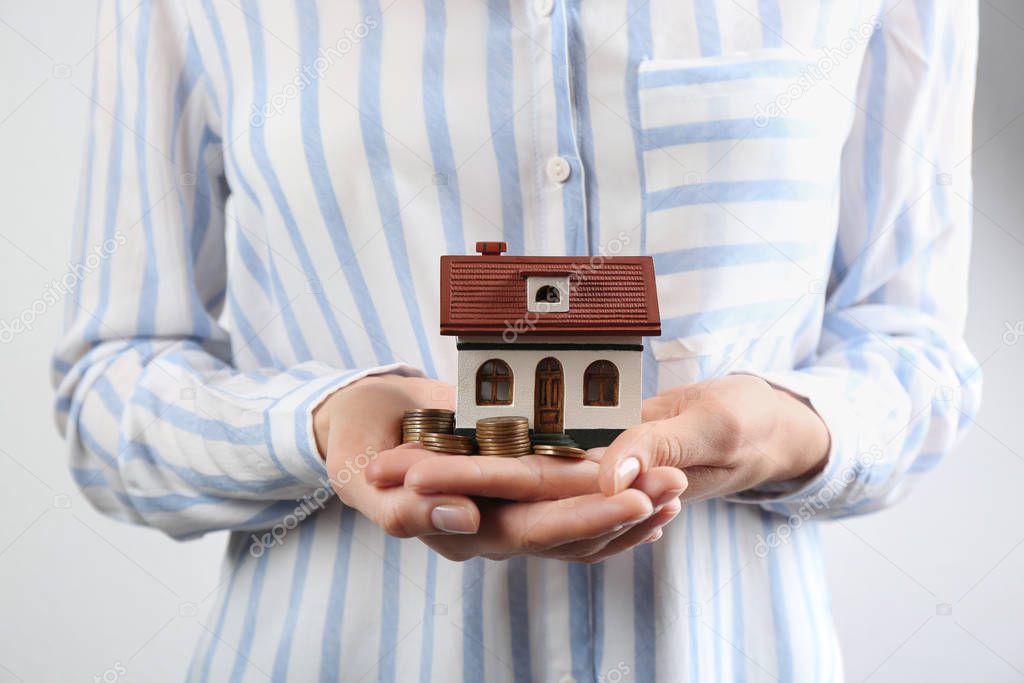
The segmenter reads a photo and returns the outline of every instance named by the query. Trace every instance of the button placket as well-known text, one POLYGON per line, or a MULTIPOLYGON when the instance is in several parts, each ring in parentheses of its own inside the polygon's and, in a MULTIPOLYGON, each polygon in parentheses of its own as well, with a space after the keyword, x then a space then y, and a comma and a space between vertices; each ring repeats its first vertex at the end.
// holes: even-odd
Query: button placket
POLYGON ((574 224, 575 244, 566 243, 566 248, 579 255, 586 254, 588 240, 586 234, 588 224, 584 177, 579 145, 578 114, 575 96, 574 70, 571 61, 570 39, 572 14, 566 0, 551 0, 554 4, 551 26, 553 53, 562 57, 552 64, 555 71, 553 81, 556 100, 556 137, 558 141, 557 156, 548 159, 546 170, 549 180, 562 186, 562 192, 572 192, 579 201, 578 206, 566 207, 563 216, 563 225, 574 224))

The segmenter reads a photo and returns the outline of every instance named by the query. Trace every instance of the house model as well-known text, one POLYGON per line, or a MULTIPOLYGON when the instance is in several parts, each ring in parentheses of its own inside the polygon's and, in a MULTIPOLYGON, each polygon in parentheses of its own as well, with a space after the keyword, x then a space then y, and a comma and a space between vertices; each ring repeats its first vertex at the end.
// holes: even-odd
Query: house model
POLYGON ((477 256, 441 256, 440 333, 457 337, 458 361, 456 433, 472 435, 478 418, 515 415, 528 417, 534 442, 574 445, 585 448, 608 445, 621 431, 640 422, 643 337, 660 335, 660 320, 652 259, 648 257, 532 257, 503 255, 507 248, 504 242, 477 242, 477 256))

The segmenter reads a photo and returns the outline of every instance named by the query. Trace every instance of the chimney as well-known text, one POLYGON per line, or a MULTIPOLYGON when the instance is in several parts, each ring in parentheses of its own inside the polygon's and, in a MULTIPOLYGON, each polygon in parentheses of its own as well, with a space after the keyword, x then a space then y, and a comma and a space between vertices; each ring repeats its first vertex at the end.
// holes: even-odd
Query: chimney
POLYGON ((478 241, 476 244, 476 251, 483 256, 499 256, 508 250, 507 242, 484 242, 478 241))

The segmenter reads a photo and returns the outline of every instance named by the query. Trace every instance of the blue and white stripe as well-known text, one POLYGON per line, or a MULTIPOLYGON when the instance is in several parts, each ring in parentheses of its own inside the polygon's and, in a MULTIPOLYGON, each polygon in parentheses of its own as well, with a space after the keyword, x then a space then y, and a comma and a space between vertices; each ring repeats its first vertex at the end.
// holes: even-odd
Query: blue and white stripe
POLYGON ((188 680, 570 681, 839 680, 842 676, 815 519, 867 512, 886 505, 942 459, 978 407, 981 375, 961 339, 970 235, 970 173, 959 162, 968 156, 977 23, 972 3, 820 0, 630 0, 525 2, 448 3, 437 0, 345 3, 170 0, 108 1, 101 8, 91 116, 71 255, 85 272, 66 308, 66 330, 53 359, 57 414, 75 480, 99 511, 182 539, 218 530, 233 531, 220 592, 188 672, 188 680), (391 372, 455 378, 455 343, 438 335, 438 257, 480 240, 505 240, 521 254, 653 254, 665 335, 648 343, 644 383, 647 394, 729 372, 752 372, 807 399, 832 431, 832 454, 823 474, 799 486, 774 486, 688 507, 657 542, 593 567, 538 559, 450 563, 415 541, 396 541, 332 497, 278 544, 263 548, 252 537, 319 504, 326 475, 311 434, 310 412, 325 395, 366 374, 391 372), (561 155, 572 171, 562 183, 548 174, 548 161, 561 155))

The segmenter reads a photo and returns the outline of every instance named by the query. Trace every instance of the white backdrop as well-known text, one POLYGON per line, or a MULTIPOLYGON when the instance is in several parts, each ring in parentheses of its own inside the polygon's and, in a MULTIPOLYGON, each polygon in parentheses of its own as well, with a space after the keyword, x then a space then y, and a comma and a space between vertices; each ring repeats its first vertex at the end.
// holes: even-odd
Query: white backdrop
MULTIPOLYGON (((1024 679, 1024 495, 1024 425, 1019 388, 1024 375, 1024 168, 1024 80, 1024 4, 1017 0, 982 0, 982 48, 975 132, 976 230, 968 339, 985 368, 985 399, 974 430, 953 456, 901 505, 875 516, 827 524, 825 530, 836 619, 844 645, 847 675, 851 681, 1004 681, 1024 679)), ((218 578, 223 534, 184 544, 101 518, 77 493, 67 473, 51 416, 47 358, 62 317, 59 305, 38 314, 32 330, 0 343, 0 618, 0 681, 180 680, 188 657, 206 622, 218 578)), ((16 316, 41 297, 48 284, 65 271, 83 139, 96 2, 0 1, 0 321, 16 316)))

